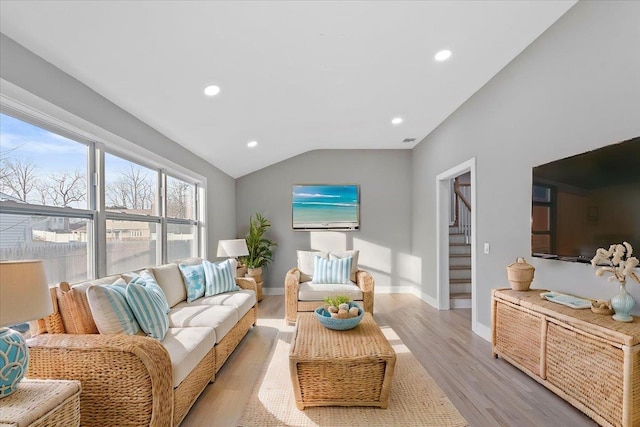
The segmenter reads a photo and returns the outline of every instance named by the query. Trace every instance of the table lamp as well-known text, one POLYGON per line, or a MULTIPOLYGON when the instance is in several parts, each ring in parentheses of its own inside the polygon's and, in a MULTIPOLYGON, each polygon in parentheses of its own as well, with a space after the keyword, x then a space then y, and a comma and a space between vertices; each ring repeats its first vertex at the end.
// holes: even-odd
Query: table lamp
POLYGON ((20 333, 6 327, 48 316, 53 310, 52 303, 45 274, 43 262, 38 260, 23 260, 19 261, 0 261, 0 399, 13 393, 24 376, 28 367, 29 355, 25 340, 20 333))
POLYGON ((236 258, 241 256, 245 256, 249 255, 248 247, 247 247, 245 239, 232 239, 230 240, 220 240, 218 244, 217 251, 217 257, 223 257, 236 258))

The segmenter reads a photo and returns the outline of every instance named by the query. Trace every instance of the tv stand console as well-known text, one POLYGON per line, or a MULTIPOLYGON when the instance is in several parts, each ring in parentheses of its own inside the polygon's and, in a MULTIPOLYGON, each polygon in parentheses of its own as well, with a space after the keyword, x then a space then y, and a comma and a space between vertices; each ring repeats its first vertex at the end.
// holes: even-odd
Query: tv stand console
POLYGON ((596 314, 587 309, 577 310, 542 299, 539 295, 546 290, 515 291, 508 289, 493 289, 492 294, 492 349, 494 357, 501 357, 523 371, 603 426, 640 427, 640 317, 635 317, 633 322, 625 323, 614 321, 610 315, 596 314))

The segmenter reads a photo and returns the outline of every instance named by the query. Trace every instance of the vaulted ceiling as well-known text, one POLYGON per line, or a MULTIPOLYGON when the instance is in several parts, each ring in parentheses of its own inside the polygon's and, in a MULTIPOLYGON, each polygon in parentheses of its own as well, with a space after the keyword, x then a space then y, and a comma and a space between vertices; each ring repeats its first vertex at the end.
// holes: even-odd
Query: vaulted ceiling
POLYGON ((313 149, 411 149, 565 13, 576 1, 161 1, 26 1, 2 0, 0 7, 0 31, 168 137, 235 178, 313 149), (433 56, 445 48, 452 52, 450 59, 438 63, 433 56), (202 92, 210 84, 220 86, 220 93, 212 98, 202 92), (395 126, 390 121, 399 116, 404 122, 395 126), (255 148, 247 148, 249 140, 259 143, 255 148))

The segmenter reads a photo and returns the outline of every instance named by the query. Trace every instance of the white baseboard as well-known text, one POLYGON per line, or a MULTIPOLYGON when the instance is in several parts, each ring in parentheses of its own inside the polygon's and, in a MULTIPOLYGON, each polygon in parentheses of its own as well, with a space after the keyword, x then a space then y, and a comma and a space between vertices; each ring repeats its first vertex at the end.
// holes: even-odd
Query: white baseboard
MULTIPOLYGON (((396 294, 405 293, 413 295, 420 299, 431 306, 437 309, 437 299, 421 291, 418 287, 412 286, 401 286, 397 287, 385 286, 381 286, 375 288, 375 293, 386 294, 396 294)), ((491 342, 492 333, 491 331, 491 327, 485 325, 478 322, 475 327, 474 333, 487 341, 491 342)), ((271 287, 263 287, 263 291, 264 295, 284 295, 284 287, 279 287, 275 288, 271 287)))
POLYGON ((492 333, 491 328, 485 325, 478 322, 477 321, 474 332, 475 333, 479 336, 487 341, 491 342, 492 340, 492 333))

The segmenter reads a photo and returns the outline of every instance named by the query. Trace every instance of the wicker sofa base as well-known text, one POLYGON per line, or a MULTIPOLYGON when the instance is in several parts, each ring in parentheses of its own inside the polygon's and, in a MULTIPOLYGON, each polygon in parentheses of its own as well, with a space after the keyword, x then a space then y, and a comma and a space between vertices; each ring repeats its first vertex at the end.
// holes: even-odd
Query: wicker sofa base
POLYGON ((165 348, 157 341, 151 338, 139 336, 87 334, 44 334, 29 339, 30 361, 27 378, 70 379, 78 380, 83 384, 80 402, 82 426, 154 426, 169 427, 179 425, 208 383, 213 382, 216 373, 255 323, 257 318, 257 306, 254 306, 200 362, 174 390, 171 383, 171 362, 165 348))

